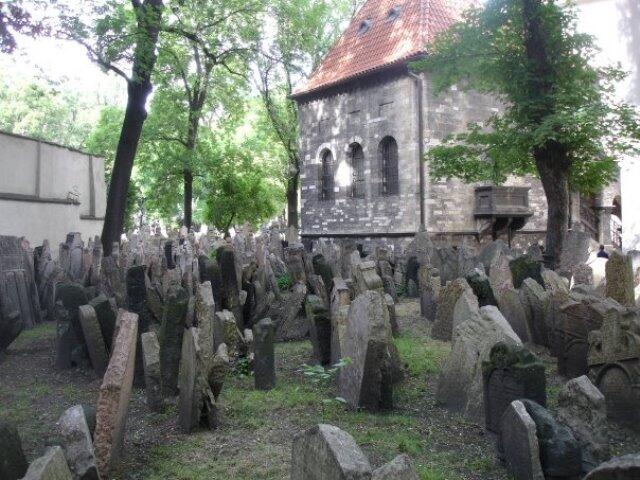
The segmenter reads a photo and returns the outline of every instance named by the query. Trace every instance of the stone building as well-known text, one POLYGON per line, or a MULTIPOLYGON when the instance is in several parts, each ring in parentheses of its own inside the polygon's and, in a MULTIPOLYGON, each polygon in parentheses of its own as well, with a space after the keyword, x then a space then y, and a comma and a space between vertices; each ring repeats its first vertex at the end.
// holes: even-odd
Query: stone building
MULTIPOLYGON (((427 148, 438 144, 448 134, 464 130, 469 122, 483 121, 499 107, 492 98, 452 87, 436 97, 428 74, 412 74, 407 64, 428 54, 426 44, 456 20, 465 0, 369 0, 358 11, 342 35, 304 85, 293 92, 299 108, 301 160, 301 234, 304 241, 350 237, 367 248, 380 244, 403 246, 418 232, 425 229, 436 240, 475 244, 501 236, 523 246, 543 239, 546 225, 546 202, 540 182, 533 178, 511 178, 503 187, 487 184, 466 184, 456 179, 436 181, 429 177, 428 164, 421 161, 427 148)), ((609 221, 614 199, 620 186, 613 184, 611 194, 587 200, 575 194, 571 211, 573 227, 590 231, 594 240, 612 244, 609 221), (602 198, 609 208, 603 211, 602 198)))
POLYGON ((36 246, 48 238, 54 245, 64 240, 69 232, 80 232, 85 240, 101 234, 106 206, 106 192, 104 163, 102 159, 67 147, 18 135, 0 132, 0 210, 0 234, 24 237, 36 246))

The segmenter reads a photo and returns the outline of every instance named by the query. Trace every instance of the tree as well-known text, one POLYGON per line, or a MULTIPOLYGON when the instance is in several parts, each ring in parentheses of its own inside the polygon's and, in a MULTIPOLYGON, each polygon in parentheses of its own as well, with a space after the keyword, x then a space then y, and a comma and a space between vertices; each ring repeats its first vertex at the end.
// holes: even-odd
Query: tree
POLYGON ((570 190, 575 189, 593 193, 614 178, 618 155, 633 150, 638 131, 638 115, 630 106, 614 103, 612 83, 622 77, 622 72, 609 68, 596 68, 591 61, 594 51, 592 38, 577 32, 574 10, 557 5, 556 0, 489 0, 482 9, 470 9, 461 21, 437 37, 430 47, 428 57, 415 65, 416 70, 431 72, 435 91, 440 92, 459 81, 466 88, 493 95, 503 103, 503 110, 491 116, 484 125, 470 124, 466 132, 447 138, 444 143, 431 149, 427 155, 433 176, 437 178, 455 176, 469 182, 488 180, 500 183, 510 174, 537 174, 541 180, 548 203, 546 249, 548 265, 554 267, 560 257, 568 228, 570 190))
POLYGON ((12 53, 16 47, 15 34, 20 33, 35 36, 43 33, 45 29, 42 22, 34 20, 31 14, 24 6, 24 0, 14 0, 12 1, 4 1, 0 2, 0 52, 5 53, 12 53))
POLYGON ((298 120, 296 105, 291 99, 294 83, 304 78, 318 63, 339 34, 343 23, 355 10, 361 2, 350 0, 329 0, 321 2, 310 2, 306 0, 274 0, 265 13, 275 21, 275 36, 272 23, 265 22, 257 65, 258 78, 257 85, 260 91, 266 113, 276 138, 283 148, 286 161, 283 174, 286 190, 288 216, 287 225, 298 227, 298 197, 300 166, 300 156, 298 146, 298 120))
POLYGON ((127 104, 116 151, 108 193, 104 225, 101 238, 105 256, 111 255, 113 243, 118 241, 122 232, 127 202, 127 194, 135 157, 146 116, 146 101, 152 90, 151 78, 157 58, 157 45, 164 5, 162 0, 131 0, 126 4, 112 0, 108 0, 99 4, 88 5, 84 2, 68 2, 60 13, 61 27, 58 35, 75 40, 85 47, 90 58, 106 70, 122 77, 127 82, 127 104), (131 75, 124 71, 130 66, 131 75), (84 23, 88 20, 95 20, 95 23, 84 23))

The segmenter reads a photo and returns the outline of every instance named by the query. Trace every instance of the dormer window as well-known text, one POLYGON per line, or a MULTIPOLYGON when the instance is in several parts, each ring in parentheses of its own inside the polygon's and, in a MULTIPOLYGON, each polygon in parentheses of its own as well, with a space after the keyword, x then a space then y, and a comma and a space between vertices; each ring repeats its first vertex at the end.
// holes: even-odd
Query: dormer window
POLYGON ((397 19, 400 16, 401 12, 401 8, 400 6, 396 6, 392 8, 391 8, 388 13, 387 18, 388 21, 393 21, 397 19))
POLYGON ((368 19, 361 22, 357 32, 358 36, 361 36, 367 33, 370 29, 372 25, 372 20, 368 19))

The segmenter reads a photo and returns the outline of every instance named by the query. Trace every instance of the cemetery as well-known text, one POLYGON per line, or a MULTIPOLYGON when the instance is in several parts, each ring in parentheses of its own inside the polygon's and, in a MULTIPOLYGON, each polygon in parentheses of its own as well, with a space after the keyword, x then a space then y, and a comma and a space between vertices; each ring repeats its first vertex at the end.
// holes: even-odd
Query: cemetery
MULTIPOLYGON (((45 7, 27 0, 0 9, 0 55, 15 55, 21 42, 57 40, 77 43, 111 76, 126 78, 126 110, 104 105, 96 128, 75 149, 45 138, 45 122, 29 137, 17 121, 0 136, 0 228, 0 480, 460 480, 640 480, 640 197, 631 186, 640 181, 640 98, 612 100, 612 82, 625 76, 592 66, 591 41, 575 30, 574 15, 593 15, 601 1, 627 8, 626 0, 596 0, 577 12, 552 0, 490 0, 462 13, 473 2, 408 0, 219 2, 134 0, 125 7, 98 0, 45 7), (315 67, 301 77, 295 58, 315 67), (187 110, 187 138, 176 124, 187 110), (242 82, 255 73, 260 79, 250 88, 242 82)), ((0 91, 0 107, 14 99, 0 91)), ((46 109, 32 98, 29 110, 46 109)))

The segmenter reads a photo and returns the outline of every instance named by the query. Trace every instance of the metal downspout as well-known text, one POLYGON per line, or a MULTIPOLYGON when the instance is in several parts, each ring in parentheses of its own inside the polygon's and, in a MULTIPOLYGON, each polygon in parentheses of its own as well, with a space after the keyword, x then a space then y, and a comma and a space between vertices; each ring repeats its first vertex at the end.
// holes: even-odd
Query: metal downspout
POLYGON ((417 97, 416 101, 417 109, 418 141, 419 184, 420 219, 420 231, 426 231, 426 216, 425 179, 424 150, 424 129, 423 106, 423 81, 422 77, 409 70, 409 75, 414 82, 417 97))

